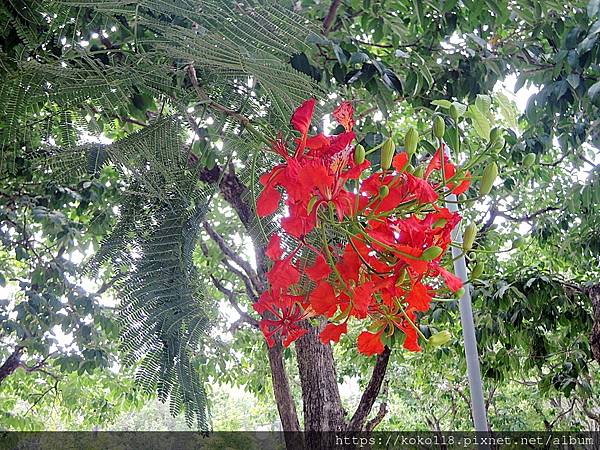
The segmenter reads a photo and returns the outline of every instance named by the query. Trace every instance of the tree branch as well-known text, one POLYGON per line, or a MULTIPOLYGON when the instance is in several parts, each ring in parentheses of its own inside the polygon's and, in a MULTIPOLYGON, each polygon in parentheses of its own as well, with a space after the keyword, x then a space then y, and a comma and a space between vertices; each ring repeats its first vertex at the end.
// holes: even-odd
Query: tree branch
MULTIPOLYGON (((367 422, 365 426, 365 431, 371 432, 375 427, 379 425, 387 413, 387 398, 384 398, 381 402, 377 413, 374 418, 367 422)), ((384 397, 387 397, 388 384, 387 379, 384 383, 382 393, 384 397)))
POLYGON ((391 350, 386 346, 381 354, 377 358, 375 366, 374 366, 371 378, 365 390, 362 395, 357 408, 348 425, 347 430, 352 431, 362 431, 364 423, 373 406, 373 405, 379 394, 385 375, 389 361, 391 350))
MULTIPOLYGON (((229 271, 241 279, 244 284, 246 292, 248 296, 254 303, 258 298, 258 294, 254 290, 251 282, 249 278, 241 271, 231 265, 227 259, 224 256, 221 260, 222 264, 226 266, 227 270, 229 271)), ((204 256, 208 256, 209 252, 207 246, 201 241, 200 247, 204 256)))
POLYGON ((250 123, 250 119, 239 112, 231 109, 212 100, 199 84, 197 78, 195 68, 191 64, 186 68, 192 85, 200 99, 207 102, 206 103, 208 107, 214 110, 225 114, 234 118, 246 128, 250 123))
POLYGON ((218 246, 223 253, 231 260, 241 267, 251 281, 253 286, 257 292, 261 292, 264 290, 256 272, 250 265, 249 263, 242 258, 232 249, 228 245, 225 241, 224 238, 217 233, 208 222, 203 222, 203 226, 211 238, 218 246))
POLYGON ((328 12, 323 22, 323 36, 327 36, 332 26, 337 14, 337 11, 341 3, 341 0, 333 0, 330 5, 328 12))
POLYGON ((235 299, 235 293, 224 286, 217 278, 212 275, 210 275, 211 280, 217 289, 227 297, 230 303, 243 320, 251 325, 256 328, 258 328, 259 324, 257 320, 241 309, 239 305, 235 299))

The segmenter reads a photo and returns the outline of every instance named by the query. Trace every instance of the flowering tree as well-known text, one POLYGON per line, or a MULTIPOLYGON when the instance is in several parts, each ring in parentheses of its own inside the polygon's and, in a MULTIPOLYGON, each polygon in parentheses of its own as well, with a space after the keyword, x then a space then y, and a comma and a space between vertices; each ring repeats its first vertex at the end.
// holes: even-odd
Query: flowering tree
POLYGON ((8 383, 18 369, 54 381, 47 368, 68 372, 97 370, 118 355, 108 337, 117 332, 113 310, 95 303, 108 291, 118 298, 123 351, 139 366, 138 380, 203 430, 209 428, 205 397, 212 380, 243 385, 260 394, 273 391, 283 430, 319 430, 372 430, 386 414, 381 394, 392 351, 399 358, 449 342, 461 354, 460 330, 450 317, 462 290, 476 285, 480 303, 478 328, 489 355, 486 374, 500 378, 521 365, 539 369, 540 387, 554 386, 566 394, 586 387, 589 330, 598 355, 598 289, 589 290, 597 315, 594 329, 584 283, 597 275, 597 220, 597 173, 581 186, 572 180, 572 171, 594 158, 583 143, 597 146, 598 54, 598 2, 532 8, 511 2, 467 11, 454 5, 390 0, 383 2, 231 2, 224 0, 94 2, 74 0, 42 3, 25 0, 0 6, 8 25, 2 32, 1 153, 2 195, 3 273, 18 295, 3 307, 1 382, 8 383), (519 118, 507 96, 490 97, 494 84, 518 69, 520 87, 531 72, 542 89, 528 105, 526 115, 519 118), (465 287, 453 274, 448 249, 457 226, 462 226, 471 279, 465 287), (65 292, 77 292, 82 274, 102 282, 91 303, 73 295, 67 299, 78 314, 63 315, 65 292), (343 405, 338 386, 342 378, 359 373, 365 388, 355 405, 343 405), (76 337, 80 352, 51 352, 55 325, 76 337), (505 266, 494 255, 507 240, 520 257, 505 266), (321 109, 332 111, 338 127, 323 133, 321 109), (463 222, 445 206, 457 194, 463 222), (576 258, 565 268, 563 236, 576 258), (524 267, 536 272, 540 258, 545 275, 521 277, 524 267), (522 223, 536 225, 524 240, 515 226, 522 223), (525 129, 522 134, 497 128, 499 111, 505 126, 525 129), (506 232, 493 229, 500 218, 514 225, 506 232), (85 247, 85 261, 74 266, 72 256, 85 247), (574 283, 556 276, 558 269, 573 274, 574 283), (504 175, 487 199, 499 167, 504 175), (484 258, 492 269, 480 283, 484 258), (487 211, 467 208, 480 198, 487 211), (478 234, 479 255, 470 253, 478 234), (334 110, 333 97, 347 99, 334 110), (524 348, 519 358, 506 348, 524 348))
POLYGON ((380 170, 371 170, 371 162, 365 159, 365 148, 355 144, 353 109, 349 101, 341 104, 332 114, 345 131, 335 136, 308 136, 315 101, 311 99, 298 108, 290 121, 300 135, 291 153, 280 136, 272 147, 285 161, 261 176, 261 182, 265 187, 257 201, 257 213, 262 217, 277 211, 282 196, 277 187, 283 188, 289 213, 279 221, 283 232, 297 242, 297 246, 285 254, 280 234, 273 234, 265 253, 274 263, 266 274, 270 287, 253 307, 260 314, 271 313, 278 319, 262 318, 260 326, 270 346, 274 344, 274 335, 279 334, 285 347, 308 332, 298 324, 303 320, 320 316, 330 320, 320 334, 321 343, 338 342, 351 317, 360 320, 367 329, 358 336, 358 350, 365 355, 380 354, 384 351, 383 339, 396 338, 395 332, 403 333, 404 348, 419 352, 417 313, 427 311, 433 295, 445 293, 443 287, 434 287, 426 281, 441 276, 451 293, 462 288, 462 281, 441 265, 441 260, 451 242, 451 233, 461 218, 443 205, 445 195, 465 193, 469 185, 468 171, 458 170, 448 159, 442 139, 444 132, 443 119, 436 117, 434 133, 439 140, 439 148, 424 171, 409 165, 417 147, 418 135, 412 128, 407 135, 404 151, 395 155, 395 145, 391 139, 382 144, 380 170), (346 244, 329 242, 328 227, 345 237, 346 244), (311 244, 310 234, 318 235, 317 244, 311 244))

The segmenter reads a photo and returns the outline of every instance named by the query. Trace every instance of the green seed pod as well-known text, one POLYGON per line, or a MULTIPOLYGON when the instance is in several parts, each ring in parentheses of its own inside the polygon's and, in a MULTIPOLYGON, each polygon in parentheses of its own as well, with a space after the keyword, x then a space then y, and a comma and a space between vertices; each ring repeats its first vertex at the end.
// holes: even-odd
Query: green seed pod
POLYGON ((489 194, 493 186, 494 181, 498 175, 498 168, 497 163, 493 162, 487 166, 484 170, 480 186, 479 192, 481 195, 485 195, 489 194))
POLYGON ((438 257, 442 254, 443 250, 441 247, 437 246, 434 246, 427 248, 421 255, 420 259, 423 260, 427 261, 431 261, 438 257))
POLYGON ((318 199, 318 198, 316 195, 312 197, 311 198, 308 203, 307 208, 307 214, 310 214, 312 211, 318 199))
POLYGON ((455 123, 457 123, 460 116, 459 112, 457 108, 454 104, 451 104, 450 108, 449 109, 449 114, 455 123))
POLYGON ((522 163, 523 167, 526 168, 533 166, 536 161, 536 154, 532 152, 533 153, 529 153, 523 158, 522 163))
POLYGON ((387 139, 383 145, 381 152, 381 168, 384 170, 388 170, 391 166, 395 151, 395 144, 391 139, 387 139))
POLYGON ((477 262, 473 268, 471 272, 471 278, 474 279, 479 279, 483 273, 485 267, 483 262, 477 262))
POLYGON ((471 222, 465 229, 463 236, 463 242, 462 246, 464 251, 467 252, 472 249, 477 233, 477 226, 471 222))
POLYGON ((415 153, 418 143, 419 137, 418 133, 415 128, 410 128, 406 134, 404 143, 406 154, 411 155, 415 153))
POLYGON ((436 347, 441 346, 447 343, 451 340, 451 335, 449 331, 445 330, 431 336, 428 340, 428 342, 431 346, 436 347))
POLYGON ((356 163, 357 164, 361 164, 364 162, 366 153, 364 148, 361 144, 357 144, 355 148, 354 153, 354 159, 356 163))
POLYGON ((441 139, 443 138, 445 131, 445 124, 444 119, 440 116, 435 116, 433 120, 433 133, 436 138, 441 139))
POLYGON ((524 240, 521 236, 513 241, 512 246, 513 249, 517 249, 521 247, 524 243, 524 240))
POLYGON ((378 196, 382 199, 388 196, 389 192, 389 187, 386 185, 382 185, 379 190, 378 196))

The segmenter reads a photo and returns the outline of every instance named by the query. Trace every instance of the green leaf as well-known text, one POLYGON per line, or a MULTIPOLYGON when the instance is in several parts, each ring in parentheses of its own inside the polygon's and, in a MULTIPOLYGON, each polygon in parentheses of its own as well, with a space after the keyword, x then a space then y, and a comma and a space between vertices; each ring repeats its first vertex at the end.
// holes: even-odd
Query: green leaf
POLYGON ((592 85, 588 90, 588 95, 592 101, 593 102, 597 104, 600 98, 599 93, 600 95, 600 81, 592 85))
POLYGON ((445 109, 449 109, 452 104, 452 102, 442 99, 438 99, 440 100, 433 100, 431 103, 434 105, 439 106, 445 109))
POLYGON ((499 91, 494 97, 495 100, 502 115, 506 121, 509 126, 514 129, 518 129, 518 112, 515 105, 513 101, 509 99, 506 95, 499 91))
POLYGON ((482 138, 489 141, 489 137, 491 128, 490 124, 488 120, 482 112, 474 105, 469 105, 469 106, 465 115, 466 117, 471 119, 474 128, 477 134, 482 138))

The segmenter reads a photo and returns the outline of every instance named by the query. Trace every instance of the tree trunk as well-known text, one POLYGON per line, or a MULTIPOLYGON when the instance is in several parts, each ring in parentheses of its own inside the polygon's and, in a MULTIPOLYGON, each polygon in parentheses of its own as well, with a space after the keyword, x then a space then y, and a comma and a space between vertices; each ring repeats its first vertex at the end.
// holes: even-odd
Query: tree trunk
POLYGON ((594 322, 590 339, 590 344, 592 353, 597 362, 600 364, 600 284, 596 284, 588 289, 588 294, 592 303, 593 309, 594 322))
POLYGON ((319 339, 320 328, 309 326, 309 332, 296 342, 296 353, 302 391, 304 422, 304 428, 307 448, 316 450, 333 448, 334 444, 328 441, 334 438, 333 434, 323 434, 322 431, 342 431, 345 427, 344 415, 337 380, 333 355, 333 350, 331 346, 322 344, 319 339))

